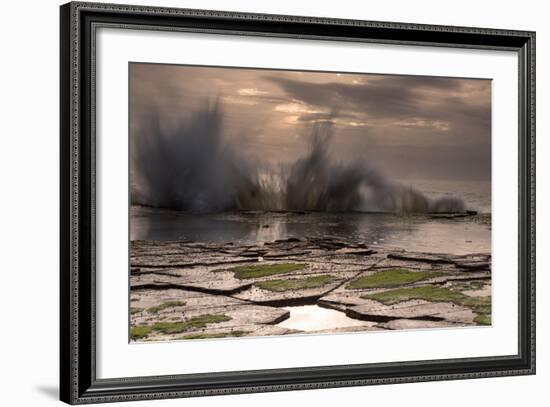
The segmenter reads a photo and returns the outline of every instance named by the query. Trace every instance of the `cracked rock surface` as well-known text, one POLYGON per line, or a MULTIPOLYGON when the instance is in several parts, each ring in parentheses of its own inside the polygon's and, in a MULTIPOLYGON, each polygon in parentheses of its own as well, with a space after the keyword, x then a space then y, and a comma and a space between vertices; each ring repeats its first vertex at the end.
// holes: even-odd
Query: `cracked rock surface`
POLYGON ((147 341, 297 334, 303 332, 299 329, 288 329, 277 325, 291 316, 288 307, 314 304, 340 312, 348 318, 369 322, 369 326, 342 326, 307 332, 324 333, 433 328, 490 324, 491 306, 491 256, 482 252, 462 256, 430 253, 416 253, 367 247, 361 241, 319 237, 299 239, 292 238, 255 245, 241 245, 230 243, 201 243, 189 241, 131 241, 130 262, 130 337, 132 341, 147 341))

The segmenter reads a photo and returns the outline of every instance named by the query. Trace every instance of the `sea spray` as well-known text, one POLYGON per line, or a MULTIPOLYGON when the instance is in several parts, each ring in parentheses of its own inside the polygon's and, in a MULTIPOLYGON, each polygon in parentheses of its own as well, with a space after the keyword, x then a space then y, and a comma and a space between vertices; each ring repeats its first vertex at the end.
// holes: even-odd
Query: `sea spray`
POLYGON ((224 145, 222 137, 223 122, 220 102, 216 101, 195 114, 188 122, 182 122, 171 128, 163 127, 157 112, 153 110, 143 117, 132 141, 132 164, 133 174, 136 178, 132 191, 132 202, 157 207, 200 212, 215 212, 238 208, 241 201, 248 199, 248 195, 253 194, 259 187, 254 176, 256 169, 236 154, 230 146, 224 145))
POLYGON ((223 113, 220 101, 216 100, 193 115, 189 121, 180 123, 172 127, 163 126, 158 113, 154 109, 140 118, 140 124, 134 131, 131 146, 132 183, 132 203, 155 207, 197 212, 218 212, 234 210, 294 210, 335 212, 368 211, 403 213, 449 212, 464 212, 464 203, 458 198, 446 198, 431 200, 415 189, 391 182, 364 159, 334 162, 329 156, 329 149, 334 130, 330 119, 313 125, 308 136, 310 142, 307 154, 292 163, 275 165, 259 164, 245 157, 223 141, 223 113))

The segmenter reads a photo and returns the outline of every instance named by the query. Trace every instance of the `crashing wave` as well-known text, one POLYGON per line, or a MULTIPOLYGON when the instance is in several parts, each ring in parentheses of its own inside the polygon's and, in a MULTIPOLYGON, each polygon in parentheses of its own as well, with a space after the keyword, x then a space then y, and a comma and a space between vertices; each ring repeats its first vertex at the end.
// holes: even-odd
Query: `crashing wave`
POLYGON ((310 144, 307 154, 290 164, 270 165, 260 165, 246 158, 229 145, 224 143, 223 132, 223 116, 220 102, 216 101, 195 114, 189 121, 168 129, 161 125, 159 114, 154 110, 141 118, 140 125, 133 135, 131 148, 132 170, 132 203, 155 207, 198 212, 217 212, 235 210, 291 210, 337 212, 368 211, 401 213, 464 212, 466 207, 460 198, 429 199, 419 191, 391 182, 365 160, 354 160, 343 162, 335 162, 329 158, 328 150, 333 134, 332 123, 328 121, 314 125, 309 136, 310 144))

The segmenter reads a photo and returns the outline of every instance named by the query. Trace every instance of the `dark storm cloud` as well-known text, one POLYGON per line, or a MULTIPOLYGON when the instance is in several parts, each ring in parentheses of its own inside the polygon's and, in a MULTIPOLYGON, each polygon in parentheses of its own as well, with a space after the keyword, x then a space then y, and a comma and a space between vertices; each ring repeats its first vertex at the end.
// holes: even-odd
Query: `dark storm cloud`
POLYGON ((331 82, 323 84, 306 82, 280 77, 271 76, 264 78, 279 85, 292 99, 312 105, 331 109, 337 107, 342 108, 346 107, 355 110, 360 109, 374 115, 388 115, 397 116, 410 115, 418 110, 413 105, 417 102, 413 89, 397 86, 391 83, 377 83, 382 81, 378 80, 374 83, 358 84, 351 84, 331 82))
POLYGON ((399 77, 391 76, 370 78, 366 83, 354 84, 335 82, 328 82, 323 84, 301 81, 278 76, 266 76, 265 79, 280 86, 289 97, 296 101, 325 109, 338 109, 343 114, 359 116, 379 121, 393 122, 398 125, 397 120, 414 119, 419 120, 442 121, 454 125, 463 120, 467 120, 479 126, 490 126, 490 106, 485 100, 481 103, 475 103, 463 89, 463 85, 460 79, 416 77, 399 77))
POLYGON ((328 122, 333 124, 334 136, 330 151, 337 159, 344 160, 357 157, 372 161, 383 171, 399 179, 409 177, 489 180, 491 157, 491 81, 487 80, 416 76, 332 73, 184 66, 152 64, 131 64, 131 92, 132 128, 137 129, 141 125, 139 118, 153 108, 158 111, 165 127, 188 119, 207 102, 219 100, 223 108, 223 130, 226 141, 246 154, 262 161, 275 162, 292 161, 303 155, 307 149, 307 126, 328 122))

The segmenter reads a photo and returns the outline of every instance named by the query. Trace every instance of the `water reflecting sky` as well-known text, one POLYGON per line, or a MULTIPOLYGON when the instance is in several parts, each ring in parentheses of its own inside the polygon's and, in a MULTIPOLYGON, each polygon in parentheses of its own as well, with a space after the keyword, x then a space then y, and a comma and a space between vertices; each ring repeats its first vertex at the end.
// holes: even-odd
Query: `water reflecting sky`
POLYGON ((403 216, 388 214, 332 213, 308 213, 304 214, 282 213, 239 213, 193 214, 189 213, 142 209, 132 211, 130 232, 132 240, 189 240, 209 242, 260 243, 291 237, 303 238, 308 237, 330 237, 353 238, 369 245, 409 250, 460 254, 478 252, 490 252, 491 244, 491 231, 489 226, 467 218, 458 220, 433 219, 425 215, 403 216))

